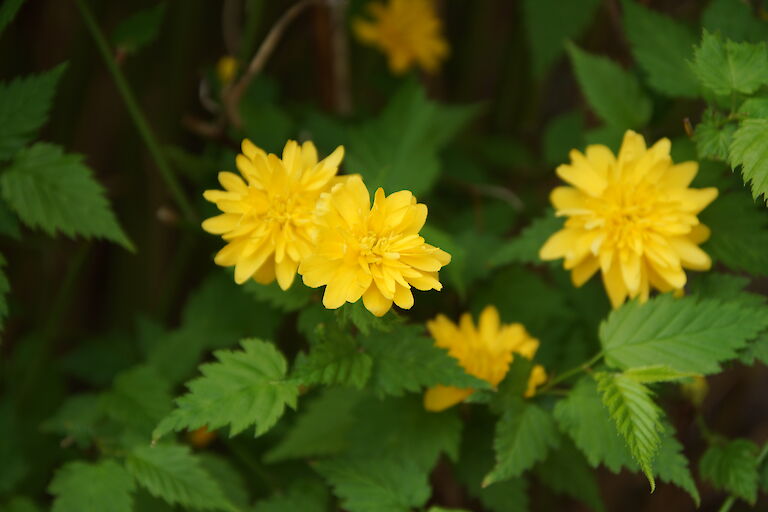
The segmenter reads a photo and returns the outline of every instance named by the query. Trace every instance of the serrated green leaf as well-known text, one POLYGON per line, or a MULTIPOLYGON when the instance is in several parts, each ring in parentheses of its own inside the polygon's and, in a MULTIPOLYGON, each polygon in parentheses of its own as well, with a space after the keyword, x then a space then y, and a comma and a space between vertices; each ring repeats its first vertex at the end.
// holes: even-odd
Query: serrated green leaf
POLYGON ((698 374, 687 372, 681 372, 664 365, 651 365, 653 366, 634 367, 625 371, 624 375, 631 378, 636 381, 642 383, 646 383, 669 382, 691 377, 695 376, 698 374))
POLYGON ((567 48, 575 74, 584 95, 595 112, 607 123, 618 129, 639 128, 643 127, 650 119, 652 107, 651 101, 644 93, 635 77, 607 58, 590 54, 572 44, 568 44, 567 48))
MULTIPOLYGON (((730 146, 730 163, 733 168, 740 166, 744 182, 750 186, 752 194, 755 199, 763 195, 763 202, 768 198, 768 149, 766 149, 765 141, 768 136, 768 119, 747 119, 741 123, 733 135, 733 139, 730 146)), ((765 65, 768 70, 768 59, 765 65)))
POLYGON ((702 478, 712 483, 714 487, 728 492, 754 505, 757 499, 758 483, 757 446, 751 441, 744 439, 736 439, 722 444, 718 443, 709 447, 700 460, 699 469, 702 478))
POLYGON ((269 498, 257 502, 252 512, 325 512, 328 510, 329 494, 328 489, 319 482, 312 480, 294 481, 286 491, 274 495, 269 498))
POLYGON ((52 236, 59 232, 71 237, 78 235, 88 238, 95 237, 113 241, 132 251, 134 247, 119 225, 101 186, 93 177, 90 170, 82 163, 82 156, 73 154, 64 154, 61 148, 52 144, 38 143, 19 152, 9 168, 0 175, 0 185, 4 199, 28 227, 41 229, 52 236))
POLYGON ((568 439, 562 439, 557 449, 551 451, 547 458, 535 468, 538 480, 551 489, 556 492, 568 495, 584 503, 597 512, 604 512, 605 508, 595 474, 589 466, 585 458, 568 439))
POLYGON ((350 512, 411 512, 412 508, 423 506, 430 494, 430 488, 427 479, 428 474, 410 460, 358 458, 335 458, 317 462, 314 467, 333 487, 335 495, 340 498, 342 507, 350 512))
POLYGON ((682 451, 683 447, 674 436, 674 432, 670 425, 665 425, 664 430, 661 435, 661 442, 658 453, 653 463, 654 469, 654 474, 661 480, 665 482, 672 483, 683 489, 690 495, 697 507, 699 507, 701 502, 700 496, 694 480, 690 472, 688 459, 683 455, 682 451))
POLYGON ((81 512, 87 510, 97 510, 105 512, 131 512, 133 508, 133 502, 131 494, 135 486, 131 475, 121 466, 113 460, 104 460, 98 463, 93 464, 77 461, 69 463, 57 470, 47 491, 55 496, 51 512, 81 512))
POLYGON ((703 87, 720 96, 726 96, 734 93, 751 94, 768 82, 768 47, 764 44, 738 43, 725 39, 718 33, 711 33, 704 29, 700 45, 695 48, 692 66, 693 70, 703 87))
POLYGON ((700 214, 700 221, 711 229, 711 238, 703 245, 703 249, 715 259, 733 270, 743 270, 753 274, 768 275, 768 252, 761 248, 768 246, 768 213, 765 209, 754 204, 746 191, 735 191, 721 196, 709 207, 700 214))
POLYGON ((347 435, 347 445, 345 453, 358 458, 387 458, 411 461, 426 472, 433 468, 440 454, 444 453, 453 460, 457 460, 462 427, 462 423, 454 409, 437 413, 425 410, 421 397, 414 396, 377 400, 370 397, 355 406, 354 415, 356 419, 347 435))
POLYGON ((428 100, 423 89, 414 82, 408 82, 393 98, 379 117, 350 130, 347 148, 346 164, 348 171, 361 174, 372 191, 381 186, 388 193, 404 189, 410 190, 418 196, 430 190, 436 179, 439 171, 438 152, 463 126, 477 114, 478 110, 476 106, 446 106, 428 100))
POLYGON ((495 482, 518 476, 544 459, 550 450, 557 447, 559 442, 557 430, 554 420, 550 414, 533 403, 519 399, 506 410, 498 422, 494 439, 494 448, 496 455, 496 462, 494 467, 484 479, 482 485, 487 486, 495 482))
POLYGON ((130 53, 134 53, 143 47, 149 44, 157 38, 165 11, 166 5, 163 1, 155 5, 145 9, 140 10, 124 20, 117 26, 113 34, 113 39, 115 46, 124 51, 130 53))
POLYGON ((594 376, 603 401, 616 425, 617 429, 626 442, 633 456, 648 479, 653 493, 655 486, 652 463, 658 451, 660 443, 659 431, 661 427, 660 419, 661 410, 652 400, 650 391, 641 383, 629 376, 622 374, 603 372, 596 372, 594 376))
POLYGON ((362 397, 361 393, 352 389, 340 387, 324 389, 317 397, 302 398, 298 414, 294 422, 282 437, 264 456, 264 462, 271 463, 292 459, 336 454, 342 451, 348 444, 348 433, 355 421, 353 409, 362 397))
POLYGON ((362 389, 370 377, 373 362, 370 355, 362 351, 356 340, 348 334, 336 329, 328 329, 317 342, 313 343, 308 353, 302 352, 297 356, 291 376, 304 385, 319 384, 331 385, 336 384, 362 389))
POLYGON ((514 263, 540 263, 539 251, 549 237, 563 227, 563 220, 557 217, 550 209, 544 216, 535 219, 515 238, 507 242, 489 257, 488 264, 493 267, 514 263))
POLYGON ((737 128, 737 124, 730 122, 725 118, 712 109, 708 109, 704 114, 701 122, 695 127, 694 140, 696 143, 697 151, 699 158, 703 158, 722 161, 728 161, 729 155, 729 151, 733 136, 737 128))
POLYGON ((567 397, 557 403, 554 410, 554 415, 561 429, 571 437, 578 448, 586 457, 590 465, 594 467, 603 464, 616 474, 623 466, 635 471, 637 467, 631 456, 626 445, 619 436, 616 426, 612 421, 606 408, 603 404, 595 382, 591 378, 583 377, 576 384, 567 397))
POLYGON ((391 330, 393 315, 386 315, 382 317, 378 317, 372 314, 365 307, 362 301, 356 301, 358 302, 346 304, 339 308, 335 312, 339 327, 343 328, 350 325, 365 335, 369 334, 373 331, 387 331, 391 330))
MULTIPOLYGON (((66 69, 66 64, 62 64, 46 72, 17 79, 9 83, 0 83, 0 161, 12 159, 21 148, 31 141, 40 127, 46 122, 58 82, 61 76, 66 69)), ((4 2, 0 16, 6 13, 6 9, 13 10, 13 4, 19 2, 4 2)))
POLYGON ((225 457, 209 452, 202 452, 197 457, 202 469, 216 481, 228 501, 241 511, 246 510, 251 500, 246 483, 245 479, 235 466, 225 457))
POLYGON ((434 386, 438 384, 463 388, 485 389, 489 388, 488 383, 467 374, 454 358, 448 355, 447 351, 435 346, 433 340, 425 336, 423 326, 400 326, 390 332, 376 332, 359 340, 373 359, 374 363, 370 384, 373 391, 379 396, 389 395, 400 396, 407 392, 420 392, 423 388, 434 386))
POLYGON ((747 365, 753 365, 757 360, 765 365, 768 365, 768 332, 762 334, 749 344, 739 356, 741 362, 747 365))
POLYGON ((190 392, 176 400, 176 409, 159 424, 152 435, 156 439, 173 430, 195 429, 206 426, 210 431, 229 424, 231 437, 252 425, 256 426, 255 435, 261 435, 274 425, 284 412, 286 404, 295 409, 299 384, 286 378, 287 365, 284 357, 272 344, 254 339, 246 339, 241 342, 243 350, 220 350, 214 353, 219 362, 203 364, 199 368, 203 376, 186 383, 190 392))
POLYGON ((687 63, 691 58, 696 39, 692 31, 677 21, 639 4, 634 0, 624 0, 622 4, 624 11, 623 21, 626 33, 630 43, 633 55, 647 76, 649 85, 660 93, 670 96, 694 97, 698 95, 699 87, 696 78, 687 63))
POLYGON ((753 118, 768 118, 768 98, 764 97, 753 97, 745 100, 739 108, 737 113, 743 116, 753 118))
POLYGON ((759 307, 766 303, 768 299, 763 295, 747 292, 746 289, 749 286, 751 279, 742 275, 728 274, 717 272, 708 272, 698 276, 691 284, 689 291, 703 298, 716 299, 739 302, 746 307, 759 307))
POLYGON ((563 53, 566 41, 579 37, 587 28, 600 4, 599 0, 571 0, 567 1, 557 0, 526 0, 523 4, 524 25, 531 55, 534 75, 538 78, 542 77, 563 53))
POLYGON ((705 374, 719 372, 721 363, 736 356, 738 350, 768 326, 768 316, 765 309, 746 308, 739 302, 727 302, 689 297, 676 299, 669 295, 662 295, 643 304, 633 301, 612 312, 600 327, 599 336, 607 363, 611 366, 624 369, 642 366, 665 365, 678 371, 705 374))
POLYGON ((187 446, 159 444, 155 446, 146 445, 138 446, 131 451, 126 460, 126 468, 140 486, 144 487, 152 495, 160 498, 170 504, 179 504, 185 507, 198 510, 220 510, 236 512, 235 508, 228 502, 216 481, 202 469, 198 458, 191 453, 187 446))

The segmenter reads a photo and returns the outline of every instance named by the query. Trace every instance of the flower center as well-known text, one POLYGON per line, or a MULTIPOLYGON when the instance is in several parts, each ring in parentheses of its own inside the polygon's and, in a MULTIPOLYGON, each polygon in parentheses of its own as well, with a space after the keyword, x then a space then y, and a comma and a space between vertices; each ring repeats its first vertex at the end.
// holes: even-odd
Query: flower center
POLYGON ((365 259, 368 263, 378 263, 388 252, 388 250, 392 237, 382 237, 372 232, 368 232, 360 238, 358 244, 360 256, 365 259))

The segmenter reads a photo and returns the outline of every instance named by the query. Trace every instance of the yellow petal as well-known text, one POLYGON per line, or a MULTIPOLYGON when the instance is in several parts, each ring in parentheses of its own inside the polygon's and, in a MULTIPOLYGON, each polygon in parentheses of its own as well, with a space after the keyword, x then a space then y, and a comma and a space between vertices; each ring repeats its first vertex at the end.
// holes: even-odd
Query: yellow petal
POLYGON ((627 296, 627 289, 625 285, 619 265, 614 264, 607 273, 602 273, 603 282, 613 308, 615 309, 621 306, 624 302, 627 296))
POLYGON ((589 161, 578 151, 572 150, 570 154, 572 162, 570 165, 564 164, 557 167, 556 172, 559 177, 568 183, 588 194, 595 197, 599 196, 604 190, 607 185, 606 181, 598 172, 593 169, 589 161))
POLYGON ((218 175, 218 179, 220 183, 227 191, 231 192, 235 192, 241 194, 247 193, 247 186, 244 181, 240 177, 233 173, 229 172, 220 172, 218 175))
POLYGON ((698 171, 698 162, 689 161, 674 165, 673 165, 668 168, 659 185, 663 187, 676 188, 684 188, 688 187, 695 177, 698 171))
POLYGON ((682 265, 693 270, 704 271, 711 269, 712 261, 708 255, 688 238, 684 237, 676 237, 669 240, 671 247, 679 254, 682 265))
POLYGON ((439 385, 427 390, 424 396, 424 406, 426 410, 434 412, 439 412, 451 407, 461 402, 471 395, 475 391, 472 389, 464 389, 453 387, 439 385))
POLYGON ((545 261, 559 259, 565 257, 568 252, 572 250, 573 245, 578 235, 573 230, 567 229, 563 229, 553 234, 549 238, 541 248, 539 252, 539 258, 545 261))
POLYGON ((405 287, 399 284, 396 287, 394 295, 394 303, 399 307, 403 309, 409 309, 413 306, 414 302, 414 298, 412 293, 409 287, 405 287))
POLYGON ((579 287, 588 281, 597 271, 600 267, 600 261, 594 257, 590 257, 583 260, 580 264, 573 268, 571 276, 574 286, 579 287))
POLYGON ((276 268, 274 257, 269 257, 264 263, 253 275, 253 279, 258 283, 264 285, 272 283, 275 279, 275 266, 276 268))
POLYGON ((543 366, 539 365, 535 365, 533 368, 529 377, 527 388, 524 395, 527 398, 534 396, 536 391, 536 388, 545 383, 547 379, 547 374, 543 366))
POLYGON ((279 285, 281 289, 286 290, 290 288, 294 280, 298 266, 298 262, 289 257, 284 257, 283 260, 275 265, 275 274, 279 285))
POLYGON ((367 289, 363 295, 363 301, 366 308, 377 317, 380 317, 387 313, 391 308, 392 304, 392 299, 387 299, 379 290, 375 283, 367 289))
POLYGON ((222 234, 232 230, 237 226, 242 216, 235 214, 223 214, 205 220, 202 224, 202 228, 207 232, 213 234, 222 234))

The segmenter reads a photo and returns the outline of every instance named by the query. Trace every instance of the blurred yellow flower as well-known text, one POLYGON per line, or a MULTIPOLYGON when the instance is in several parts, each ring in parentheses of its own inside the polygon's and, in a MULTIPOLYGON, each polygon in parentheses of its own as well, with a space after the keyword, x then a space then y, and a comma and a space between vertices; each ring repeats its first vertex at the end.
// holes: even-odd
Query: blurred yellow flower
POLYGON ((217 76, 221 84, 226 85, 230 83, 235 78, 239 65, 237 59, 232 56, 227 55, 220 58, 217 63, 216 68, 217 76))
POLYGON ((387 55, 390 69, 393 73, 401 74, 417 65, 427 72, 435 72, 440 63, 448 54, 448 44, 442 34, 442 23, 435 10, 433 0, 389 0, 386 4, 379 2, 370 3, 368 8, 374 20, 356 20, 354 24, 355 33, 361 41, 377 48, 387 55))
POLYGON ((202 228, 212 234, 220 235, 228 243, 215 257, 216 264, 227 267, 235 265, 235 280, 239 285, 252 278, 265 285, 276 279, 283 290, 288 289, 293 282, 299 263, 312 253, 316 228, 315 208, 320 195, 338 181, 335 177, 344 152, 340 146, 328 157, 319 162, 315 146, 309 141, 300 146, 294 141, 287 141, 281 158, 274 154, 268 154, 247 139, 242 142, 242 153, 236 157, 236 166, 245 180, 231 172, 219 172, 219 181, 225 190, 207 190, 204 194, 205 199, 216 204, 223 214, 204 220, 202 228))
POLYGON ((386 196, 381 188, 376 191, 374 203, 371 208, 369 191, 359 176, 352 176, 334 187, 331 193, 323 195, 318 204, 319 224, 318 243, 312 255, 302 261, 299 270, 306 285, 314 288, 326 285, 322 304, 327 308, 335 309, 347 302, 356 302, 362 297, 365 307, 376 316, 383 316, 391 307, 393 302, 401 308, 410 309, 414 301, 411 286, 421 290, 442 289, 437 272, 451 261, 449 254, 426 243, 419 233, 427 218, 427 206, 418 203, 410 191, 402 191, 386 196))
POLYGON ((627 130, 617 158, 607 147, 600 145, 588 146, 584 155, 575 149, 570 152, 571 163, 557 167, 558 176, 574 187, 556 187, 550 195, 558 216, 567 217, 563 229, 553 234, 540 250, 542 260, 564 259, 564 268, 572 271, 572 280, 575 286, 581 286, 600 269, 605 287, 613 307, 617 308, 629 297, 647 301, 651 286, 663 292, 682 289, 687 280, 684 268, 702 271, 711 268, 711 259, 697 246, 709 238, 709 230, 699 222, 697 215, 717 197, 717 188, 693 189, 689 187, 699 168, 695 161, 673 164, 670 155, 671 143, 666 137, 647 149, 643 136, 627 130))
MULTIPOLYGON (((455 358, 468 374, 488 382, 495 387, 504 379, 516 353, 528 359, 533 359, 540 342, 529 335, 523 326, 518 323, 506 325, 501 324, 498 310, 493 306, 487 306, 481 313, 476 327, 469 312, 461 316, 458 326, 443 315, 437 316, 434 320, 427 322, 427 327, 435 341, 436 346, 447 349, 450 355, 455 358)), ((472 394, 475 390, 438 385, 426 391, 424 398, 425 409, 432 411, 441 411, 462 401, 472 394)), ((532 369, 524 396, 529 397, 534 395, 537 387, 545 382, 547 377, 545 370, 541 365, 535 365, 532 369)))

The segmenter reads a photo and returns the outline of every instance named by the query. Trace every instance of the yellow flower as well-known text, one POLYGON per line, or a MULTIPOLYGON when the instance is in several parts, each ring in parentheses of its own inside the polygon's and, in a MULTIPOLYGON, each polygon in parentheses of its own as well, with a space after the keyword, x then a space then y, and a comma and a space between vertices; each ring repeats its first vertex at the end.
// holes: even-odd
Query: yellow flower
MULTIPOLYGON (((514 358, 513 354, 519 354, 528 359, 533 359, 540 342, 529 335, 521 324, 502 325, 497 309, 493 306, 487 306, 480 314, 479 323, 476 327, 469 313, 463 314, 457 326, 442 314, 427 323, 427 327, 435 341, 436 346, 447 349, 450 355, 455 358, 468 374, 488 382, 495 387, 504 379, 514 358)), ((424 397, 425 409, 432 411, 440 411, 459 403, 472 394, 475 390, 439 385, 428 390, 424 397)), ((544 368, 540 365, 535 365, 530 374, 527 389, 524 396, 529 397, 534 395, 537 387, 545 382, 547 377, 544 368)))
POLYGON ((354 24, 354 30, 361 41, 379 49, 387 55, 390 69, 393 73, 402 74, 415 65, 420 66, 424 71, 434 72, 448 53, 448 45, 442 34, 442 24, 435 11, 433 0, 389 0, 387 4, 373 2, 369 4, 369 9, 374 21, 356 20, 354 24))
POLYGON ((419 233, 427 218, 427 206, 418 203, 410 191, 402 191, 386 196, 381 188, 376 191, 374 203, 371 208, 369 192, 359 176, 352 176, 344 182, 336 185, 330 193, 323 196, 318 205, 320 226, 318 236, 318 244, 313 254, 302 261, 299 270, 305 284, 314 288, 326 285, 323 302, 326 308, 335 309, 347 302, 357 302, 362 296, 365 307, 376 316, 383 316, 395 304, 404 309, 410 309, 414 302, 411 286, 421 290, 442 289, 437 272, 451 261, 449 254, 424 242, 419 233))
POLYGON ((558 166, 557 175, 574 187, 557 187, 552 191, 551 200, 558 216, 567 217, 564 228, 552 235, 540 250, 542 260, 564 259, 564 268, 572 271, 572 282, 579 287, 599 270, 612 305, 616 309, 629 297, 647 301, 651 286, 663 292, 682 289, 686 282, 685 268, 702 271, 711 268, 711 259, 697 246, 709 238, 709 230, 699 222, 697 215, 717 197, 717 188, 693 189, 688 187, 699 169, 696 162, 673 163, 670 156, 670 140, 663 138, 647 150, 643 136, 627 130, 617 158, 605 145, 588 146, 584 155, 574 149, 570 154, 571 164, 558 166))
POLYGON ((287 141, 281 158, 273 154, 267 154, 247 139, 242 142, 242 153, 236 157, 236 166, 245 180, 231 172, 219 172, 219 181, 225 190, 207 190, 204 194, 205 199, 216 204, 223 214, 204 220, 202 228, 212 234, 220 235, 228 243, 215 257, 216 264, 227 267, 235 265, 235 280, 239 285, 251 278, 265 285, 276 279, 283 290, 288 289, 293 282, 299 263, 312 253, 316 231, 315 209, 320 195, 338 181, 336 175, 343 156, 343 147, 338 147, 330 156, 318 162, 317 150, 310 141, 300 146, 294 141, 287 141))

